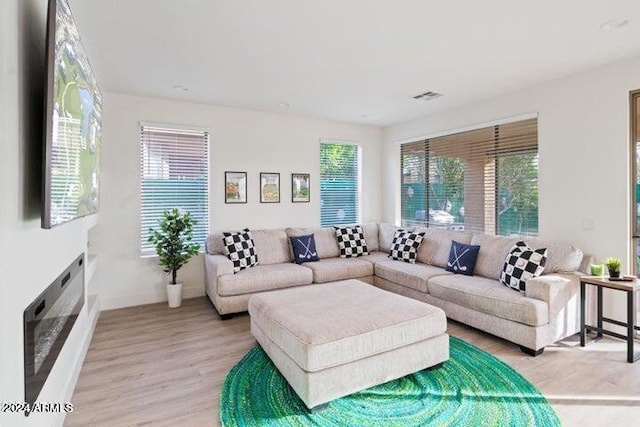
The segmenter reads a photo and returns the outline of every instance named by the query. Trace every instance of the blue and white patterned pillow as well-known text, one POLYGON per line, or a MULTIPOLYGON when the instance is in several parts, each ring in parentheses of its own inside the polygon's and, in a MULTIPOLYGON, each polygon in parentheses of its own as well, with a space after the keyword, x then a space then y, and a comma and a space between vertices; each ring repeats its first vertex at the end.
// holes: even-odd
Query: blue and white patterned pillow
POLYGON ((446 266, 446 270, 457 274, 472 276, 480 249, 480 245, 471 245, 460 243, 456 241, 452 241, 448 261, 446 266))
POLYGON ((249 229, 244 229, 243 231, 237 232, 223 232, 223 238, 224 250, 225 254, 233 263, 234 274, 244 269, 258 265, 258 258, 252 238, 249 229))
POLYGON ((306 235, 291 237, 289 238, 293 249, 294 261, 297 264, 301 264, 305 262, 319 261, 319 257, 317 253, 314 235, 310 234, 311 235, 306 235))

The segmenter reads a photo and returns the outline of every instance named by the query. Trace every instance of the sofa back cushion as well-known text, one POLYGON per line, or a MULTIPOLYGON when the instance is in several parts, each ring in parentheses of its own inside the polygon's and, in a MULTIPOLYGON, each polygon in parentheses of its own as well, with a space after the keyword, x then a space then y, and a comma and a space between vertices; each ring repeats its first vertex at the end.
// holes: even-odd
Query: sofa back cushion
POLYGON ((529 239, 524 240, 532 249, 547 248, 547 261, 542 275, 554 273, 568 273, 578 271, 580 267, 584 254, 579 248, 567 243, 543 240, 535 238, 529 239))
POLYGON ((367 223, 361 225, 363 230, 365 239, 369 252, 375 252, 380 250, 379 237, 379 227, 377 223, 367 223))
POLYGON ((428 264, 442 268, 446 268, 451 248, 451 244, 453 240, 468 245, 471 241, 472 235, 467 233, 417 226, 414 229, 415 232, 424 232, 424 237, 422 243, 418 250, 417 260, 421 263, 428 264))
POLYGON ((480 246, 478 257, 476 262, 474 274, 488 278, 499 280, 501 272, 505 262, 507 255, 515 243, 522 238, 514 237, 498 236, 486 234, 473 234, 470 244, 480 246))
MULTIPOLYGON (((406 231, 413 231, 413 227, 398 227, 394 225, 386 223, 379 223, 378 229, 379 251, 389 253, 395 233, 398 229, 402 229, 406 231)), ((365 237, 366 240, 366 234, 365 237)))
POLYGON ((266 229, 262 230, 252 230, 251 234, 254 241, 259 261, 261 265, 266 265, 292 262, 293 259, 290 254, 288 237, 284 229, 266 229))
MULTIPOLYGON (((264 230, 251 230, 251 235, 254 242, 259 261, 261 265, 266 265, 292 262, 292 258, 289 248, 288 237, 284 229, 268 229, 264 230)), ((206 243, 206 252, 213 255, 220 254, 224 254, 223 231, 214 231, 208 237, 206 243)))
MULTIPOLYGON (((288 237, 313 234, 315 240, 317 252, 320 259, 338 257, 340 253, 334 229, 332 228, 287 228, 286 233, 288 237)), ((366 239, 366 233, 365 235, 365 241, 366 239)))

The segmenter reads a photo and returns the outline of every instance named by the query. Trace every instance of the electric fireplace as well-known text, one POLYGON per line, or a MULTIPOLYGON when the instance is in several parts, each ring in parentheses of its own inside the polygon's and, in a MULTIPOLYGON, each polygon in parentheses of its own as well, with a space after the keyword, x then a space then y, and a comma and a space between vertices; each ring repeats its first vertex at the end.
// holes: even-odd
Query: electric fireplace
POLYGON ((35 402, 84 304, 84 253, 77 258, 24 310, 24 352, 25 402, 31 404, 35 402))

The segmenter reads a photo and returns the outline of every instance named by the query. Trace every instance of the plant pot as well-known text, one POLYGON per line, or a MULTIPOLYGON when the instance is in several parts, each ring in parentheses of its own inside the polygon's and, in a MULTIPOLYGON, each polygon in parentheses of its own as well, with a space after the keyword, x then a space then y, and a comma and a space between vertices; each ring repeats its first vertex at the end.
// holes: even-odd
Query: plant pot
POLYGON ((614 278, 619 278, 620 276, 620 271, 611 271, 610 269, 609 273, 609 277, 614 278))
POLYGON ((176 308, 181 306, 182 302, 182 292, 183 284, 184 283, 180 282, 176 284, 170 284, 170 283, 166 285, 167 291, 168 300, 168 304, 170 308, 176 308))

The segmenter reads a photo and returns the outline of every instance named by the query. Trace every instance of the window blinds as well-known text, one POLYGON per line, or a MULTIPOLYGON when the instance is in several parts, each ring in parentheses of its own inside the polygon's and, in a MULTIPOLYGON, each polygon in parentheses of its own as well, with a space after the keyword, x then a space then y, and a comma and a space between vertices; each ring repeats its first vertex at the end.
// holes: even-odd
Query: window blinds
POLYGON ((320 147, 320 170, 321 226, 326 227, 334 225, 358 223, 360 218, 360 148, 356 145, 333 142, 321 142, 320 147))
POLYGON ((209 219, 208 212, 209 156, 208 133, 203 131, 187 130, 142 125, 141 131, 141 255, 150 255, 155 253, 153 246, 148 242, 149 228, 158 228, 158 221, 162 218, 164 210, 176 208, 189 212, 197 222, 193 230, 193 241, 202 244, 202 249, 207 236, 209 219))
POLYGON ((537 118, 520 121, 437 137, 401 145, 401 218, 403 226, 419 225, 478 233, 509 235, 537 235, 538 225, 538 163, 537 118))

